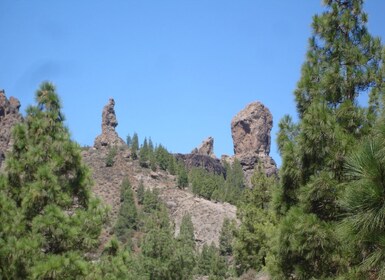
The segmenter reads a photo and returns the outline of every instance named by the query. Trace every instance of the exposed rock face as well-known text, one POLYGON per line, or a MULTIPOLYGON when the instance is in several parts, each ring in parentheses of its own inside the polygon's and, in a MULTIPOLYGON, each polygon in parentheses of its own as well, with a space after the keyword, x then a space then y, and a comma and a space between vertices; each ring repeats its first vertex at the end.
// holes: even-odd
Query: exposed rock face
POLYGON ((246 176, 246 178, 249 182, 255 167, 259 162, 263 165, 266 171, 269 176, 277 173, 277 168, 275 162, 269 155, 270 151, 271 139, 270 135, 273 123, 272 116, 268 108, 259 102, 254 102, 249 104, 232 119, 231 126, 235 157, 240 161, 246 176))
POLYGON ((220 160, 207 155, 203 155, 196 153, 193 153, 189 154, 175 154, 176 159, 184 162, 185 166, 189 169, 196 167, 204 168, 205 169, 210 172, 217 174, 225 174, 225 169, 221 163, 220 160))
POLYGON ((102 134, 95 138, 94 147, 98 149, 104 147, 121 146, 125 145, 124 140, 120 138, 115 130, 115 128, 118 124, 116 117, 115 111, 114 109, 115 103, 114 99, 111 98, 108 103, 103 109, 102 116, 102 134))
POLYGON ((5 95, 4 90, 0 90, 0 168, 5 157, 5 154, 11 145, 11 131, 13 126, 17 123, 22 121, 22 117, 19 112, 20 104, 19 100, 13 97, 9 97, 9 101, 5 95))
POLYGON ((191 153, 194 154, 204 155, 216 158, 214 154, 214 139, 211 137, 206 138, 199 147, 194 149, 191 153))
MULTIPOLYGON (((190 213, 194 227, 194 234, 198 247, 203 246, 205 244, 209 245, 213 242, 218 245, 220 233, 224 218, 236 219, 236 207, 227 203, 218 203, 195 197, 192 193, 176 188, 176 176, 171 175, 167 172, 161 170, 154 172, 147 168, 141 168, 138 161, 134 161, 124 156, 124 153, 118 153, 115 157, 115 164, 111 167, 106 167, 105 160, 109 151, 102 149, 100 150, 90 149, 82 151, 82 155, 85 161, 92 170, 93 182, 94 180, 93 192, 111 207, 110 218, 111 216, 111 222, 107 224, 101 238, 104 244, 110 239, 113 232, 111 227, 116 221, 121 203, 120 198, 120 191, 121 183, 124 178, 129 178, 134 190, 142 183, 146 189, 155 189, 159 190, 160 199, 164 202, 169 211, 170 217, 175 225, 175 234, 178 234, 181 221, 184 214, 190 213)), ((211 157, 201 156, 213 160, 211 157)))

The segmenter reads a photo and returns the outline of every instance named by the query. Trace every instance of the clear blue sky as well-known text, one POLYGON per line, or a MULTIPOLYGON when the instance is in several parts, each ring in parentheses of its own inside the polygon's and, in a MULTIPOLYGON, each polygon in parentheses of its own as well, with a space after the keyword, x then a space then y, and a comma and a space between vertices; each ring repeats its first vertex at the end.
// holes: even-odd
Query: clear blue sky
MULTIPOLYGON (((207 136, 215 137, 215 155, 233 154, 230 124, 232 117, 249 103, 257 99, 270 108, 274 118, 271 155, 280 164, 275 141, 278 123, 284 114, 296 115, 293 92, 300 75, 300 67, 304 60, 313 15, 324 10, 320 0, 238 0, 162 0, 142 1, 60 0, 0 0, 0 32, 1 36, 0 69, 0 88, 5 88, 7 96, 14 96, 20 99, 23 113, 27 105, 33 104, 34 93, 42 81, 49 80, 55 84, 62 100, 68 125, 74 139, 82 145, 92 145, 95 137, 101 132, 101 112, 110 97, 115 98, 116 104, 115 108, 119 124, 117 131, 123 139, 129 134, 137 132, 142 141, 144 136, 151 136, 155 142, 164 144, 170 151, 188 153, 207 136)), ((368 0, 365 6, 369 16, 369 30, 375 35, 385 38, 385 0, 368 0)))

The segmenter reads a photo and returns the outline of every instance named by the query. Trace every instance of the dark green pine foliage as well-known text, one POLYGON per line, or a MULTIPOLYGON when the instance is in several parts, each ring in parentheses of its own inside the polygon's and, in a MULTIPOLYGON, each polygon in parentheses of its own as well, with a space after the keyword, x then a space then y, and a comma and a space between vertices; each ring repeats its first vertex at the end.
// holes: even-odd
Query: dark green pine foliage
POLYGON ((341 199, 341 204, 345 212, 345 218, 342 222, 339 228, 339 232, 342 237, 344 248, 349 258, 350 268, 343 279, 365 279, 370 275, 369 279, 385 279, 385 204, 384 200, 385 196, 385 127, 382 120, 373 134, 358 145, 357 149, 350 155, 347 161, 346 175, 350 180, 346 184, 346 188, 341 199))
POLYGON ((173 236, 173 229, 169 220, 168 213, 166 207, 161 203, 157 197, 157 193, 152 193, 152 197, 151 201, 157 201, 155 208, 153 202, 148 204, 143 230, 144 234, 143 240, 141 246, 141 254, 138 259, 143 271, 142 275, 145 275, 145 279, 152 279, 156 280, 161 279, 169 280, 178 279, 192 279, 193 269, 195 264, 194 237, 193 232, 194 230, 192 224, 191 219, 188 215, 183 218, 180 230, 180 234, 176 240, 173 236))
POLYGON ((163 146, 162 145, 158 145, 155 149, 155 155, 156 161, 160 169, 165 171, 168 170, 170 161, 170 155, 166 148, 163 146))
POLYGON ((139 154, 139 160, 140 166, 145 167, 145 168, 149 167, 149 163, 150 157, 151 155, 149 146, 147 140, 147 138, 145 138, 143 143, 140 149, 139 154))
POLYGON ((256 170, 251 179, 252 184, 252 188, 244 191, 242 201, 237 211, 237 215, 241 222, 241 226, 236 233, 234 245, 234 254, 236 262, 237 271, 239 275, 251 269, 259 271, 266 265, 266 258, 270 249, 269 238, 272 234, 274 225, 274 218, 270 210, 271 193, 277 182, 276 177, 267 177, 260 165, 256 170))
POLYGON ((235 220, 232 220, 228 218, 225 218, 222 226, 219 238, 219 246, 220 254, 223 256, 232 256, 233 254, 233 246, 234 238, 235 238, 234 234, 236 230, 236 224, 235 220))
POLYGON ((135 132, 132 138, 131 145, 131 156, 134 160, 138 158, 139 144, 139 140, 137 132, 136 134, 135 132))
POLYGON ((224 257, 220 255, 219 249, 212 243, 211 245, 204 244, 198 259, 196 270, 198 275, 202 275, 209 276, 209 278, 214 280, 218 279, 226 279, 227 269, 226 265, 226 261, 224 257))
POLYGON ((176 241, 176 249, 174 253, 173 260, 174 263, 178 264, 179 270, 178 272, 181 277, 180 279, 191 279, 193 274, 196 259, 195 250, 195 244, 194 227, 191 218, 190 214, 185 214, 182 218, 180 227, 179 234, 176 241))
POLYGON ((64 117, 61 111, 61 105, 54 86, 50 83, 43 83, 36 94, 37 105, 28 107, 25 122, 17 125, 13 131, 14 142, 11 150, 7 156, 5 171, 0 177, 0 279, 75 279, 84 277, 88 274, 91 263, 86 259, 85 254, 91 252, 97 246, 105 212, 100 203, 90 195, 91 182, 88 170, 82 161, 79 146, 71 140, 68 130, 64 125, 64 117))
POLYGON ((278 144, 283 161, 280 173, 281 185, 278 189, 274 204, 275 209, 282 215, 275 241, 272 273, 274 277, 304 279, 334 277, 343 269, 339 242, 335 234, 335 228, 342 212, 338 204, 337 198, 341 191, 340 183, 344 181, 344 167, 347 155, 357 140, 368 134, 374 120, 378 114, 378 105, 381 100, 378 89, 381 44, 379 38, 373 38, 368 32, 366 26, 367 16, 362 10, 363 0, 324 0, 327 10, 322 14, 313 18, 313 35, 309 42, 309 48, 295 94, 299 116, 299 124, 294 124, 288 116, 280 122, 280 131, 278 135, 278 144), (369 93, 369 107, 358 106, 357 97, 369 93))
POLYGON ((135 204, 134 195, 131 185, 127 178, 122 181, 121 187, 121 204, 117 220, 115 226, 115 233, 119 240, 123 243, 129 242, 131 235, 133 231, 137 230, 138 222, 138 216, 137 209, 135 204))
POLYGON ((145 224, 145 235, 142 244, 141 243, 142 264, 148 276, 147 279, 171 279, 172 258, 175 250, 175 243, 172 234, 171 228, 168 217, 167 211, 163 205, 159 205, 159 209, 152 209, 147 218, 145 224))
POLYGON ((190 171, 189 177, 192 187, 192 192, 204 198, 209 199, 213 198, 217 199, 220 197, 219 190, 223 188, 225 181, 223 176, 211 173, 202 168, 195 168, 190 171))
POLYGON ((128 134, 126 138, 126 142, 128 147, 131 148, 132 142, 132 137, 128 134))
POLYGON ((243 170, 239 160, 235 159, 232 164, 225 163, 226 175, 226 180, 224 186, 218 190, 218 199, 221 201, 225 201, 230 203, 234 205, 237 205, 240 198, 245 187, 244 176, 243 170))
POLYGON ((143 205, 144 201, 144 196, 145 190, 143 181, 141 180, 138 187, 137 192, 137 196, 138 204, 143 205))
POLYGON ((189 183, 188 174, 187 170, 183 162, 179 163, 178 162, 176 168, 177 170, 177 187, 181 189, 183 189, 187 188, 189 183))

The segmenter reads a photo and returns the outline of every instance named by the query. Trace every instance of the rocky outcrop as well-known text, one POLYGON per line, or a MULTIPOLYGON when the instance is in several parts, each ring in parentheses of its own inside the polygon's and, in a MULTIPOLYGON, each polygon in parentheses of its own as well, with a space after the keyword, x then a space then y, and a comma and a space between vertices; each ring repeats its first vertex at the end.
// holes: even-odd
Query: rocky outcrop
POLYGON ((197 154, 202 155, 209 156, 213 158, 216 158, 214 152, 214 139, 211 137, 206 138, 199 147, 194 149, 191 153, 193 154, 197 154))
POLYGON ((5 154, 11 145, 11 135, 12 127, 17 123, 22 121, 22 117, 19 112, 20 104, 19 100, 13 97, 7 98, 5 94, 4 90, 0 90, 0 168, 5 158, 5 154))
POLYGON ((233 118, 231 124, 231 129, 234 147, 234 152, 235 156, 240 162, 244 170, 246 179, 249 183, 256 164, 262 164, 266 172, 269 176, 277 174, 277 168, 275 162, 269 155, 270 151, 271 139, 270 135, 273 123, 272 115, 269 110, 269 109, 259 102, 254 102, 248 105, 233 118))
POLYGON ((210 172, 217 174, 225 174, 225 169, 222 164, 220 160, 207 155, 203 155, 196 153, 192 153, 190 154, 174 154, 174 155, 178 161, 182 161, 188 169, 195 168, 195 167, 199 168, 203 168, 210 172))
MULTIPOLYGON (((103 149, 99 150, 93 149, 86 149, 82 151, 82 157, 93 172, 92 173, 94 184, 92 191, 108 205, 112 208, 109 213, 111 221, 106 226, 101 237, 103 244, 107 243, 113 233, 112 227, 116 221, 121 203, 120 198, 121 188, 121 183, 124 178, 128 178, 135 192, 139 184, 143 184, 146 189, 155 189, 159 190, 160 199, 164 202, 169 212, 171 220, 175 226, 175 234, 178 235, 180 223, 184 214, 190 213, 194 227, 194 233, 197 246, 200 247, 205 244, 209 245, 213 242, 218 245, 222 225, 225 218, 236 219, 236 207, 227 203, 223 203, 210 201, 195 196, 190 192, 176 188, 176 176, 171 175, 165 171, 159 170, 155 172, 148 168, 142 168, 137 160, 133 160, 124 156, 124 153, 118 153, 114 159, 114 163, 112 167, 106 167, 105 160, 109 151, 103 149)), ((202 156, 211 159, 213 159, 207 156, 202 156)))
POLYGON ((110 98, 108 104, 103 108, 102 117, 102 134, 95 138, 94 147, 98 149, 105 147, 120 146, 124 146, 125 144, 124 140, 119 137, 115 129, 118 124, 114 108, 115 104, 114 99, 110 98))

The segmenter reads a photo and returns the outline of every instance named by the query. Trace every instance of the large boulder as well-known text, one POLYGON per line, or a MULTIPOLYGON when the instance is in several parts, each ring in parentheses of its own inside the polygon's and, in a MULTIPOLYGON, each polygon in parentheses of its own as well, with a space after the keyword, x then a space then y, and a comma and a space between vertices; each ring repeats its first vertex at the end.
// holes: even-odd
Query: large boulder
POLYGON ((12 127, 16 124, 22 121, 22 117, 19 112, 20 104, 19 100, 13 97, 7 98, 5 94, 4 90, 0 90, 0 168, 5 158, 5 153, 10 147, 12 143, 11 139, 11 135, 12 127))
POLYGON ((203 141, 200 146, 194 149, 191 153, 194 154, 204 155, 209 156, 213 158, 216 158, 214 152, 214 139, 211 137, 209 137, 203 141))
POLYGON ((114 99, 110 98, 108 104, 104 106, 102 114, 102 131, 101 135, 97 136, 94 142, 94 147, 98 149, 105 147, 114 147, 125 146, 126 144, 123 139, 120 138, 115 130, 115 129, 118 124, 114 108, 115 104, 114 99))
POLYGON ((276 164, 273 159, 269 155, 270 151, 271 139, 270 135, 273 123, 273 119, 269 109, 259 102, 253 102, 248 105, 233 118, 231 124, 231 129, 233 141, 235 158, 239 160, 244 170, 246 179, 250 184, 250 179, 255 169, 256 165, 260 164, 264 167, 266 174, 270 176, 278 174, 276 164))

